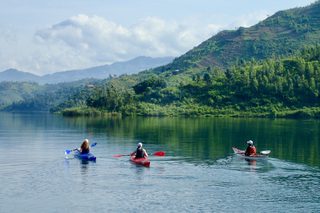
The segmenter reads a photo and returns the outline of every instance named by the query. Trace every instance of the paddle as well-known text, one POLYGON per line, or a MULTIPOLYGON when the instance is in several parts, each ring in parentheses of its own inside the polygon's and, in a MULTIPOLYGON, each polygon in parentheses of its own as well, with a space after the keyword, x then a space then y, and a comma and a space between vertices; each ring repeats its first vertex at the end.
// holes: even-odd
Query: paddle
MULTIPOLYGON (((155 152, 152 154, 150 155, 157 156, 165 156, 165 152, 163 151, 159 151, 155 152)), ((115 154, 117 155, 114 155, 112 156, 117 158, 118 157, 128 156, 131 156, 131 154, 115 154)))
MULTIPOLYGON (((71 152, 76 150, 78 149, 75 149, 71 150, 65 150, 65 155, 67 155, 71 153, 71 152)), ((93 143, 93 145, 92 143, 90 147, 93 147, 97 145, 97 143, 93 143)))
POLYGON ((271 150, 263 150, 265 151, 260 151, 260 154, 265 155, 269 155, 271 152, 271 150))

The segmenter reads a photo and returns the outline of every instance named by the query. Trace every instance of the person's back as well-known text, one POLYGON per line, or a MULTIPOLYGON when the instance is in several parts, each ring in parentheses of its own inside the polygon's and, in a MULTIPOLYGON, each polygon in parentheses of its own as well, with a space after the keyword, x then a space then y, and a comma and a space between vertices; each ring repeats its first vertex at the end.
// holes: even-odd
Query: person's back
POLYGON ((81 145, 80 149, 80 153, 83 154, 88 154, 90 151, 89 140, 87 139, 85 139, 81 145))
POLYGON ((136 153, 135 157, 138 158, 143 158, 144 156, 144 152, 142 148, 138 148, 136 149, 136 153))
POLYGON ((141 158, 148 157, 148 155, 145 149, 142 148, 142 143, 138 143, 136 151, 131 154, 135 155, 135 158, 141 158))
POLYGON ((253 146, 253 142, 254 141, 250 140, 248 141, 247 142, 248 146, 245 152, 246 157, 247 156, 251 156, 256 155, 256 149, 254 145, 253 146))

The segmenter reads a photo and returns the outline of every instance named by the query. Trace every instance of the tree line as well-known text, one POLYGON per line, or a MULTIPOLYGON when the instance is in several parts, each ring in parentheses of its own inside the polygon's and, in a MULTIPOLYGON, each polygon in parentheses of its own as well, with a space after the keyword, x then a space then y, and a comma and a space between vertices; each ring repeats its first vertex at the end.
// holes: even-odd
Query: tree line
POLYGON ((260 61, 251 60, 249 61, 241 61, 225 70, 215 67, 208 67, 204 70, 191 72, 188 78, 185 77, 183 72, 176 74, 187 79, 178 83, 162 76, 153 74, 131 86, 121 83, 121 79, 115 79, 102 86, 94 88, 85 100, 85 106, 109 112, 116 112, 126 114, 133 114, 138 113, 148 115, 151 108, 159 109, 163 112, 170 109, 188 105, 190 107, 196 106, 197 109, 203 107, 212 111, 221 110, 226 108, 241 111, 246 111, 257 108, 268 110, 273 109, 279 110, 288 109, 296 109, 310 107, 319 107, 320 100, 319 96, 320 86, 320 46, 317 45, 303 50, 297 54, 283 58, 276 58, 260 61))

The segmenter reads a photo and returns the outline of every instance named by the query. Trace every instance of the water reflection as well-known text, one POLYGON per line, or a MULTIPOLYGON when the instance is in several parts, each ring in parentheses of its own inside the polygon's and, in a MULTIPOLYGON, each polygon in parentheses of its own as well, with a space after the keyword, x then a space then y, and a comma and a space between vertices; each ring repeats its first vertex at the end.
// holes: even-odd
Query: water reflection
POLYGON ((257 161, 256 160, 246 159, 245 159, 248 163, 248 165, 255 167, 257 163, 257 161))
POLYGON ((84 175, 88 174, 89 162, 90 161, 83 160, 79 160, 80 162, 81 174, 84 175))
POLYGON ((206 161, 211 162, 223 157, 232 152, 231 146, 243 147, 248 139, 255 140, 258 150, 272 150, 271 156, 282 159, 289 159, 295 162, 305 163, 315 166, 319 166, 320 142, 319 138, 320 132, 320 125, 319 121, 288 120, 252 119, 216 118, 131 118, 107 118, 103 119, 91 118, 70 118, 66 119, 67 122, 84 129, 88 132, 94 132, 91 134, 106 135, 112 138, 126 138, 127 140, 120 141, 124 147, 129 140, 134 141, 141 140, 150 145, 159 149, 164 149, 168 151, 170 155, 175 156, 191 157, 193 160, 206 161))
POLYGON ((319 121, 273 120, 263 119, 187 118, 128 118, 121 119, 99 118, 67 118, 51 115, 2 114, 0 121, 1 154, 0 159, 2 167, 0 174, 2 184, 0 208, 3 212, 23 212, 27 205, 32 212, 40 212, 44 209, 70 209, 74 212, 83 212, 85 208, 98 212, 136 212, 142 209, 136 206, 143 201, 148 204, 148 208, 160 212, 214 212, 218 209, 224 212, 234 212, 241 204, 243 209, 258 209, 261 213, 276 209, 280 212, 319 212, 319 199, 320 176, 319 165, 319 121), (66 148, 75 147, 89 134, 99 145, 93 152, 98 156, 98 163, 84 163, 77 159, 64 160, 63 152, 66 148), (150 154, 163 149, 168 154, 163 158, 152 156, 150 168, 138 167, 130 163, 128 158, 112 158, 115 153, 127 153, 134 149, 138 140, 143 140, 150 154), (232 145, 243 149, 245 141, 250 138, 255 141, 259 150, 272 149, 271 156, 266 160, 247 161, 232 154, 232 145))
POLYGON ((168 156, 184 157, 186 161, 191 161, 212 164, 217 160, 225 157, 232 153, 231 147, 234 146, 241 148, 245 147, 245 141, 252 138, 259 150, 272 150, 271 157, 309 165, 319 167, 320 163, 320 121, 315 120, 255 119, 225 118, 146 118, 138 117, 116 118, 90 118, 84 117, 68 118, 47 114, 21 114, 1 113, 2 122, 0 122, 0 128, 11 129, 17 130, 22 135, 32 129, 33 134, 42 134, 43 129, 57 129, 69 132, 62 133, 61 137, 75 140, 72 131, 76 131, 77 136, 82 135, 108 140, 108 147, 118 146, 126 148, 135 146, 136 142, 142 140, 150 152, 154 151, 165 150, 168 156))
POLYGON ((134 171, 136 180, 140 181, 144 179, 145 172, 148 168, 149 170, 149 168, 137 165, 132 164, 132 168, 134 171))

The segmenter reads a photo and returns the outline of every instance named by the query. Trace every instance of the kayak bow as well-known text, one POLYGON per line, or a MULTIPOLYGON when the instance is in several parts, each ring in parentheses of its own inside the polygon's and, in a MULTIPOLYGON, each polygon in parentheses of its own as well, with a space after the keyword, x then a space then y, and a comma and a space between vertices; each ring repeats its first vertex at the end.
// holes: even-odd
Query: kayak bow
POLYGON ((96 161, 96 158, 92 153, 82 154, 78 151, 75 151, 74 157, 75 157, 82 160, 89 161, 96 161))
POLYGON ((135 156, 130 156, 130 161, 135 164, 147 167, 150 167, 150 161, 147 157, 141 158, 135 158, 135 156))

